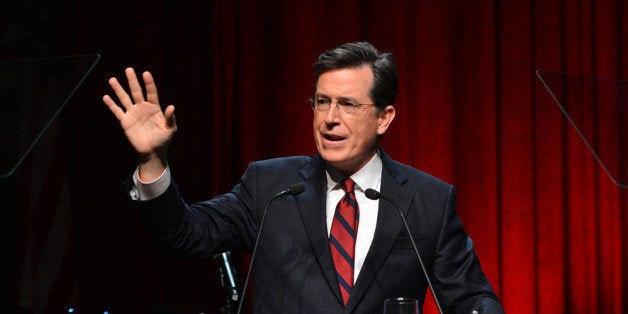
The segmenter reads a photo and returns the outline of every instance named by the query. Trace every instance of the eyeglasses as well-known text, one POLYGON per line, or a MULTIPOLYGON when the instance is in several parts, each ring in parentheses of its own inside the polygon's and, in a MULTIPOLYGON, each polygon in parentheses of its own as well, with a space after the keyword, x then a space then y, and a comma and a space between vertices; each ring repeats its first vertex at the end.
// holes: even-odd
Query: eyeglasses
MULTIPOLYGON (((344 99, 336 100, 336 106, 338 110, 342 113, 349 115, 354 115, 363 109, 370 106, 375 106, 375 104, 360 104, 350 100, 344 99)), ((321 112, 325 112, 331 108, 332 100, 327 98, 320 97, 318 98, 311 98, 309 99, 312 109, 321 112)))

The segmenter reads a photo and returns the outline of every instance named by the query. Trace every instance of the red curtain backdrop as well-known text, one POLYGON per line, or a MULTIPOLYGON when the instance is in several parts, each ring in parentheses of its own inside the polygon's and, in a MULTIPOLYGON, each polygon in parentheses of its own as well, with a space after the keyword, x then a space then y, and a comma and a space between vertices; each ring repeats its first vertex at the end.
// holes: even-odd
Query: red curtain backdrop
MULTIPOLYGON (((74 273, 65 271, 55 280, 75 282, 74 288, 52 291, 50 305, 66 298, 88 308, 109 308, 136 313, 156 304, 190 313, 204 311, 217 312, 225 297, 217 281, 213 262, 163 255, 151 246, 132 211, 125 205, 119 184, 135 169, 135 158, 115 120, 99 99, 108 90, 106 78, 122 75, 126 65, 154 72, 162 102, 175 105, 179 131, 171 147, 169 161, 184 197, 191 203, 230 190, 250 161, 272 157, 315 153, 311 127, 312 113, 307 101, 313 92, 312 63, 320 52, 344 42, 364 40, 395 56, 401 77, 396 120, 380 143, 393 158, 435 175, 457 186, 459 214, 475 245, 485 271, 508 313, 625 313, 628 308, 626 241, 626 191, 613 183, 535 75, 537 69, 611 78, 628 78, 628 3, 607 0, 519 1, 290 1, 111 1, 104 3, 70 0, 49 8, 50 54, 101 53, 102 60, 72 101, 62 122, 67 153, 73 221, 73 253, 63 262, 77 265, 74 273)), ((43 241, 39 233, 27 233, 29 212, 20 215, 16 246, 43 241)), ((625 154, 622 138, 597 138, 619 158, 625 154)), ((16 255, 19 270, 23 271, 26 253, 21 248, 16 255)), ((596 126, 603 127, 616 122, 597 119, 596 126)), ((428 295, 427 313, 437 313, 428 295)), ((248 258, 241 257, 243 271, 248 258)))

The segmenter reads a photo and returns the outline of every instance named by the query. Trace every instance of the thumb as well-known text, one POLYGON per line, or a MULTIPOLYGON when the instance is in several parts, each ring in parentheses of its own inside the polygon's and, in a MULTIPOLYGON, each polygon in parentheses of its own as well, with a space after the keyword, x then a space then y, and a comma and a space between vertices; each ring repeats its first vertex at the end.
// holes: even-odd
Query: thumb
POLYGON ((166 122, 167 127, 171 128, 174 127, 176 128, 176 121, 174 113, 175 109, 176 108, 172 105, 168 105, 165 110, 164 115, 166 122))

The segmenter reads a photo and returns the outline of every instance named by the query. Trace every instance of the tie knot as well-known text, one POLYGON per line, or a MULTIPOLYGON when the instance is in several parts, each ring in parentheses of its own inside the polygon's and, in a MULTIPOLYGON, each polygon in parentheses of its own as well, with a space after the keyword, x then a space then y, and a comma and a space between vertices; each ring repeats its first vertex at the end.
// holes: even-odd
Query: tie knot
POLYGON ((347 178, 341 182, 341 185, 344 191, 348 193, 352 192, 354 189, 355 183, 351 178, 347 178))

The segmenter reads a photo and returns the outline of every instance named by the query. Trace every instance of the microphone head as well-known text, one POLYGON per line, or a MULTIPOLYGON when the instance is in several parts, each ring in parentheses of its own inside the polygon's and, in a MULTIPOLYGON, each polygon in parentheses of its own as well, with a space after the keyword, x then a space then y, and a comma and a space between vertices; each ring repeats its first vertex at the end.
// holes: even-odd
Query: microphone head
POLYGON ((373 189, 370 188, 365 191, 365 193, 366 197, 372 200, 378 200, 381 196, 381 194, 377 191, 373 189))
POLYGON ((291 186, 287 191, 288 194, 291 195, 297 195, 303 192, 304 192, 305 188, 303 184, 299 182, 291 186))

